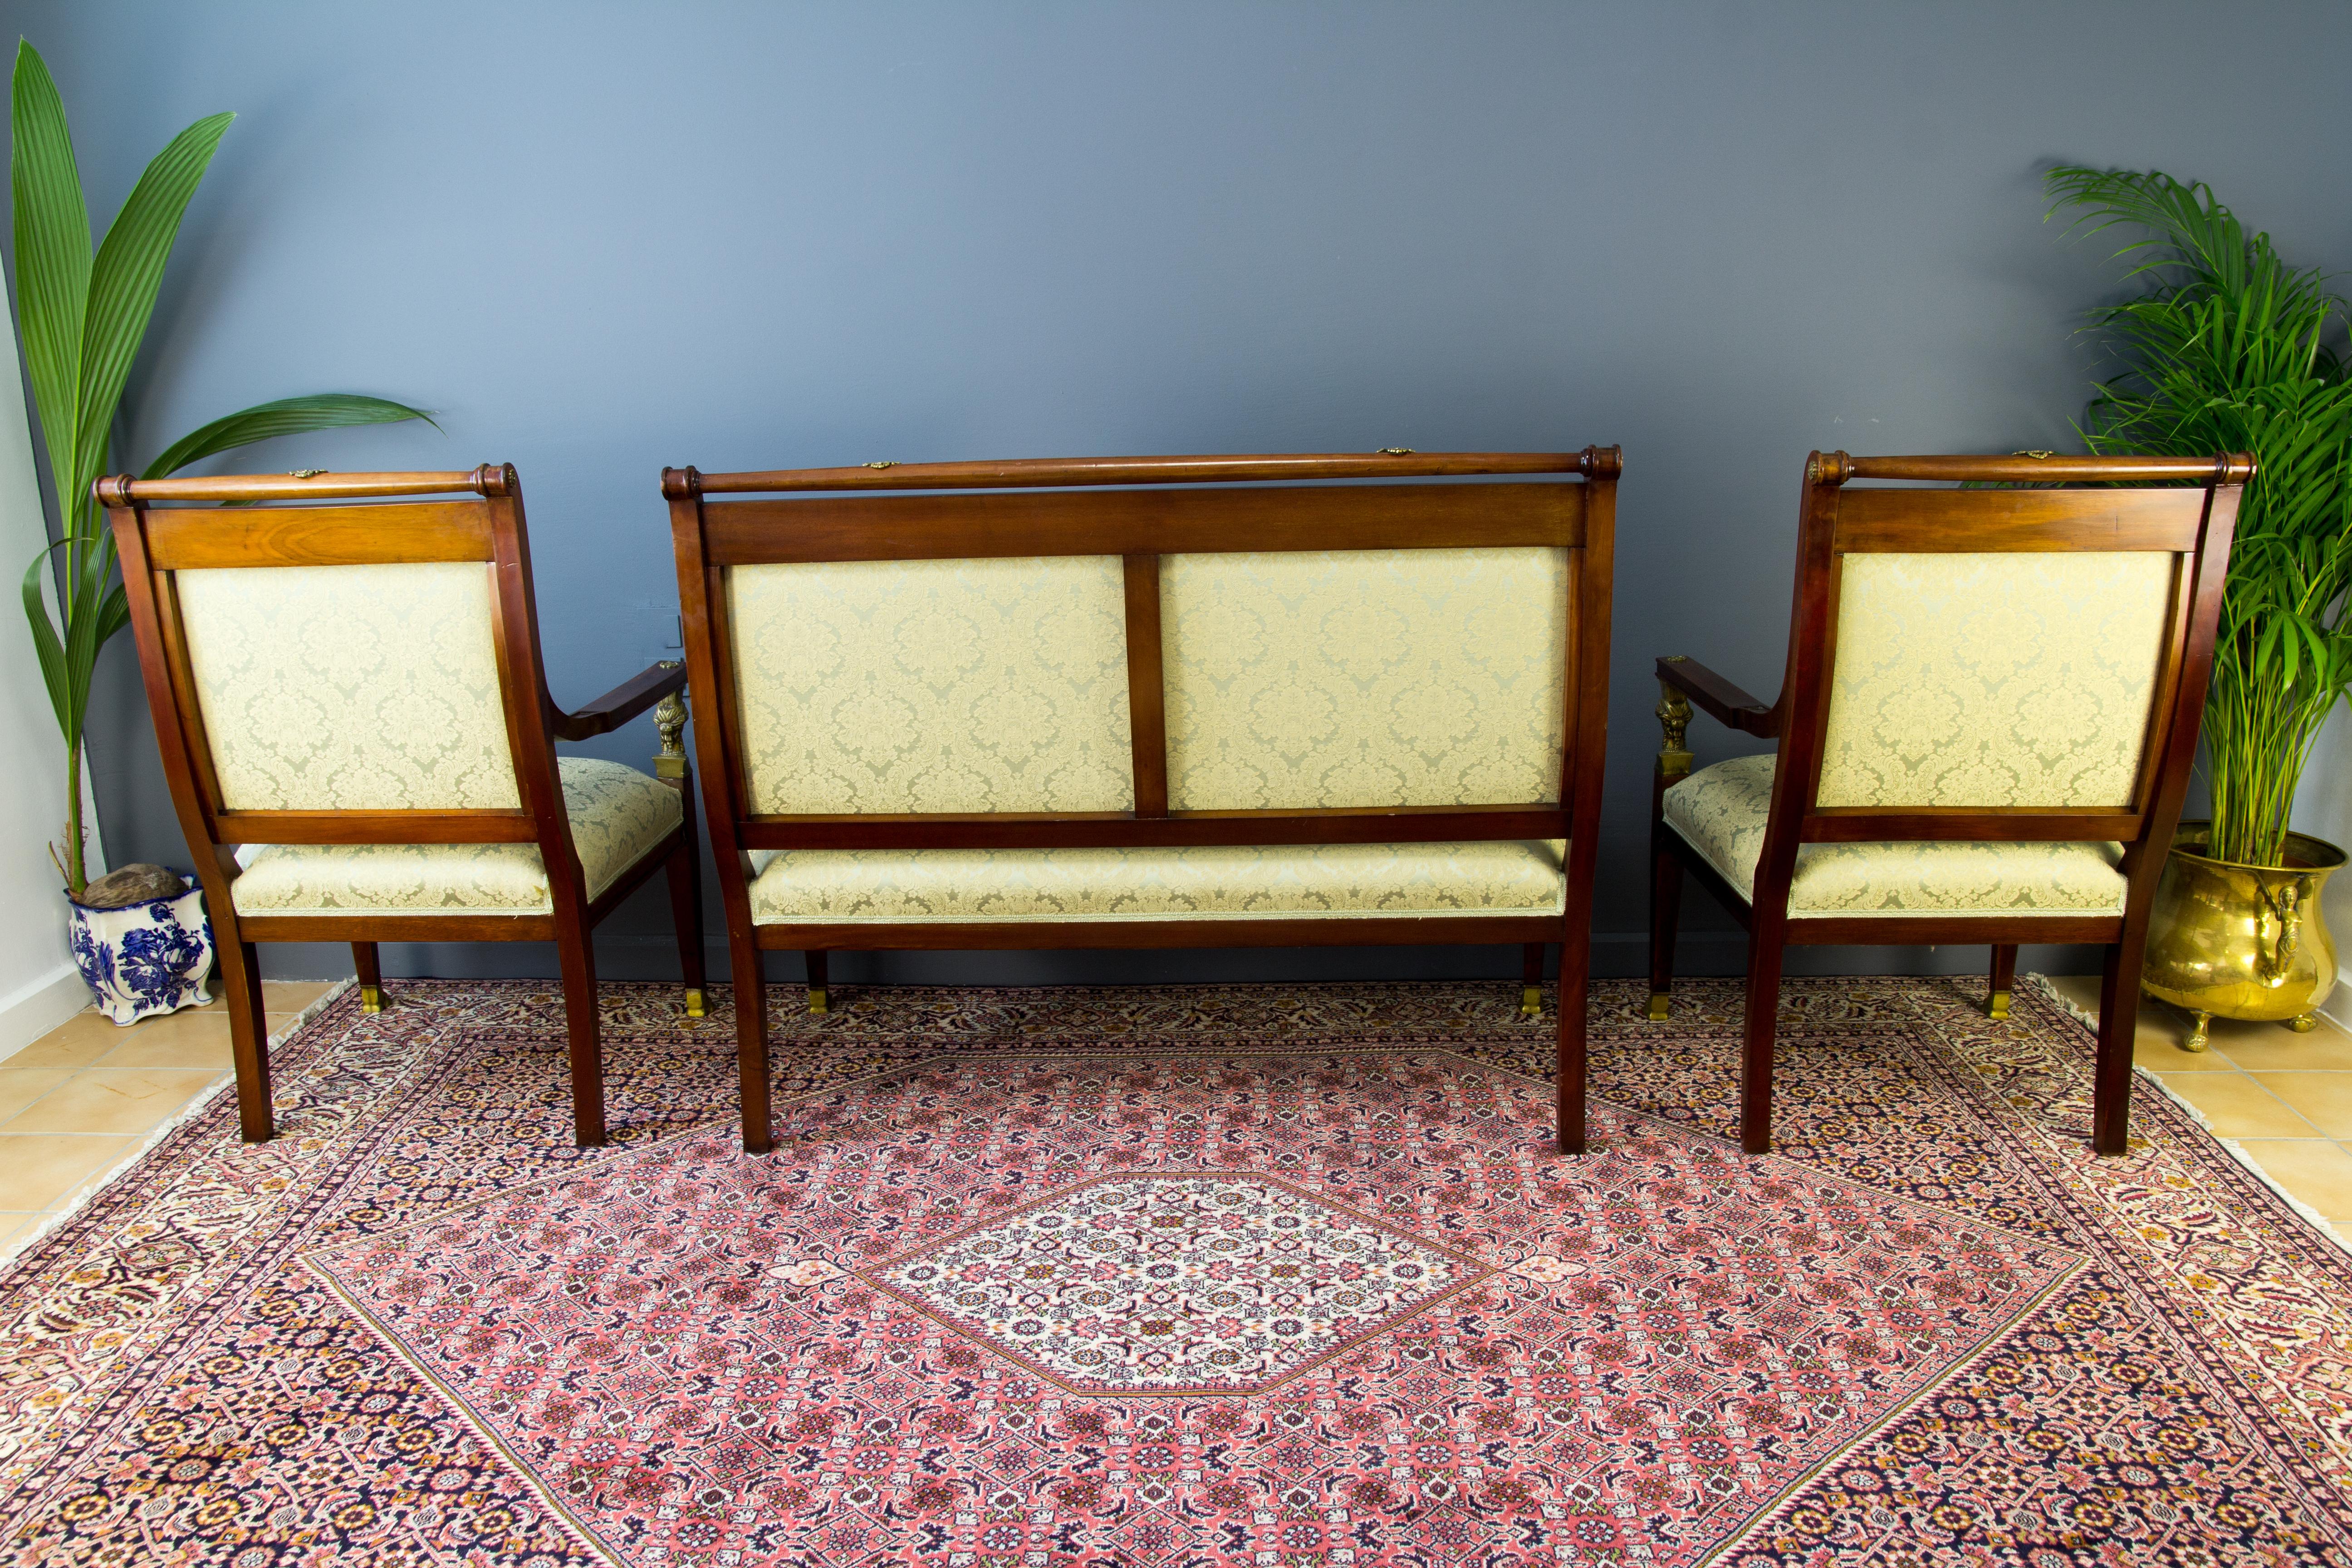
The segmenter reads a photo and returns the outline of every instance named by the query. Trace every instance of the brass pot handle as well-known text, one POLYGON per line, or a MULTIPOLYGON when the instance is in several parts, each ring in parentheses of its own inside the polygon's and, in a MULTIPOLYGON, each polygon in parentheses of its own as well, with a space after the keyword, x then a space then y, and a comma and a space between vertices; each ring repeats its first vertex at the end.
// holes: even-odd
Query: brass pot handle
POLYGON ((2277 938, 2268 952, 2264 952, 2259 925, 2256 934, 2256 964, 2258 975, 2265 985, 2275 988, 2288 981, 2298 942, 2302 912, 2301 884, 2291 879, 2282 884, 2275 897, 2266 890, 2261 895, 2267 917, 2278 923, 2277 938))

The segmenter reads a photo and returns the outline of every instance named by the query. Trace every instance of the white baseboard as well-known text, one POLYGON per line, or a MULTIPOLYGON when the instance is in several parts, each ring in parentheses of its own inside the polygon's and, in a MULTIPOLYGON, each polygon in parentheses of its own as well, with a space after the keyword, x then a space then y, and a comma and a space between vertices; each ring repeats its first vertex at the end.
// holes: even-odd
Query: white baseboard
POLYGON ((37 980, 0 998, 0 1061, 6 1058, 90 1005, 90 993, 76 967, 68 963, 47 978, 37 980))
POLYGON ((2352 1034, 2352 988, 2340 980, 2326 1003, 2315 1010, 2348 1034, 2352 1034))

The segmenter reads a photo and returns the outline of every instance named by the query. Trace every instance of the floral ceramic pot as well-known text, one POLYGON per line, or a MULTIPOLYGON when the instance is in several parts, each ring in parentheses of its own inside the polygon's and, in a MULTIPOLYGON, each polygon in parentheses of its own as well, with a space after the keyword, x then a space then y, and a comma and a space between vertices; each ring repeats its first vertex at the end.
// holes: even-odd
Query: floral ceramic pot
POLYGON ((68 899, 70 940, 76 962, 100 1011, 119 1025, 207 1003, 205 982, 214 963, 215 948, 201 885, 189 878, 187 890, 176 897, 111 909, 87 908, 68 899))

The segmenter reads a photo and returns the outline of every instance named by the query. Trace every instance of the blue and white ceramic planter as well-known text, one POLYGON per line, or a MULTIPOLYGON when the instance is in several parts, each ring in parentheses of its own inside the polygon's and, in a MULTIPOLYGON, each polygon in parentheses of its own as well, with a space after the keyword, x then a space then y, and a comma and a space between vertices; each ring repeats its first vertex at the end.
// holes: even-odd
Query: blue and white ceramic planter
POLYGON ((118 1025, 206 1003, 205 981, 214 963, 215 949, 201 884, 189 878, 188 890, 177 897, 115 909, 89 909, 68 900, 71 945, 79 969, 92 993, 97 1008, 118 1025))

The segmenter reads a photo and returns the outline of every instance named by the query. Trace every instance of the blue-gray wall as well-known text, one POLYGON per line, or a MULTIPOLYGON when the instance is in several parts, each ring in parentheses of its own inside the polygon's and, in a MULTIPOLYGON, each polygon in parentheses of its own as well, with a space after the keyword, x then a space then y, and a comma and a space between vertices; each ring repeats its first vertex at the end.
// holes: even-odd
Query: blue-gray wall
MULTIPOLYGON (((1597 961, 1622 973, 1640 963, 1653 654, 1686 650, 1769 695, 1779 678, 1803 454, 2064 447, 2093 364, 2073 329, 2116 279, 2101 243, 2070 243, 2042 219, 2039 171, 2059 160, 2204 177, 2300 260, 2352 259, 2343 183, 2352 29, 2332 4, 255 4, 79 0, 0 8, 50 59, 72 117, 93 213, 110 216, 148 156, 190 119, 227 107, 240 113, 192 211, 125 407, 124 451, 134 462, 226 409, 304 390, 368 390, 434 407, 443 426, 317 437, 252 453, 261 468, 520 466, 529 497, 547 658, 559 701, 586 699, 670 648, 676 602, 657 470, 1076 454, 1623 446, 1613 735, 1597 961)), ((91 744, 110 854, 184 863, 125 638, 110 657, 91 744)), ((882 959, 872 973, 992 978, 1394 973, 1394 954, 882 959)), ((663 973, 667 912, 649 896, 606 929, 607 973, 663 973)), ((445 949, 387 957, 442 973, 547 972, 549 953, 445 949)), ((1407 955, 1416 973, 1496 972, 1507 954, 1407 955)), ((643 723, 592 750, 639 761, 652 745, 643 723)), ((1723 968, 1738 950, 1719 934, 1685 950, 1691 965, 1723 968)), ((291 951, 278 973, 336 973, 332 952, 291 951)), ((1842 962, 1883 969, 1938 960, 1871 952, 1842 962)), ((1702 761, 1734 749, 1702 722, 1702 761)), ((1695 899, 1693 924, 1728 931, 1695 899)))

